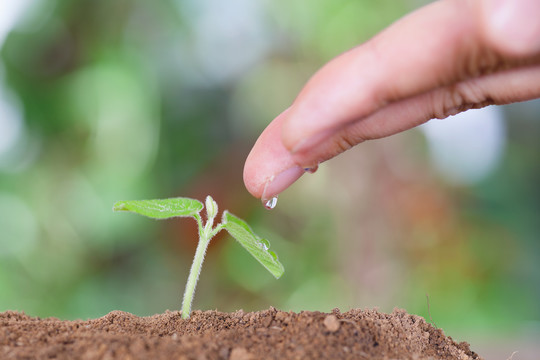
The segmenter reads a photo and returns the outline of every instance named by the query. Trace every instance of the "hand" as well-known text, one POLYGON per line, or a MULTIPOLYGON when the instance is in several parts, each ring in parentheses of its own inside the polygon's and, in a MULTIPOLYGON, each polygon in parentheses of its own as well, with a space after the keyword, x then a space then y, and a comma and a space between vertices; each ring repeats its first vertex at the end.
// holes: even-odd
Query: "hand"
POLYGON ((384 137, 409 129, 434 118, 441 119, 468 109, 540 98, 540 0, 440 0, 424 7, 403 18, 366 43, 346 52, 329 62, 310 79, 291 106, 281 114, 264 130, 247 158, 244 170, 244 183, 251 194, 264 200, 279 194, 300 177, 304 172, 366 140, 384 137))

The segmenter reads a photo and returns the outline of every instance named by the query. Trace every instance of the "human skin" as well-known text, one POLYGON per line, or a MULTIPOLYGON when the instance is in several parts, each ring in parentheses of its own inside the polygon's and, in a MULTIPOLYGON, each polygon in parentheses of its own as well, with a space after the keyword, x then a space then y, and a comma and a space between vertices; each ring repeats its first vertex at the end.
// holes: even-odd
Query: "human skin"
POLYGON ((259 137, 245 163, 244 180, 247 189, 254 196, 266 200, 276 196, 292 184, 306 171, 366 140, 382 138, 414 127, 434 118, 441 119, 472 108, 523 101, 540 97, 540 0, 440 0, 419 9, 401 19, 367 42, 338 56, 325 65, 308 81, 291 106, 273 120, 259 137))

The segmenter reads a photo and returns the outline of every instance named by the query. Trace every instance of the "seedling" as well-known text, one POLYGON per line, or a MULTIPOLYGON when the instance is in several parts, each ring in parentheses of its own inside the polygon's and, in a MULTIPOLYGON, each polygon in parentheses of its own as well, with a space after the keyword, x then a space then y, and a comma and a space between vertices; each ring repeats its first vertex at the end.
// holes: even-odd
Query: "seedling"
POLYGON ((137 213, 155 219, 165 219, 173 217, 193 217, 197 222, 198 226, 199 240, 184 293, 182 307, 182 318, 187 319, 190 314, 192 302, 205 254, 211 239, 220 231, 224 229, 233 237, 276 278, 280 278, 284 272, 284 268, 273 251, 269 250, 270 245, 268 241, 256 235, 246 222, 225 210, 223 213, 221 222, 214 227, 214 220, 218 212, 218 206, 211 196, 206 197, 206 224, 202 219, 200 213, 204 206, 200 201, 194 199, 181 197, 165 199, 149 200, 120 201, 114 204, 113 211, 127 211, 137 213))

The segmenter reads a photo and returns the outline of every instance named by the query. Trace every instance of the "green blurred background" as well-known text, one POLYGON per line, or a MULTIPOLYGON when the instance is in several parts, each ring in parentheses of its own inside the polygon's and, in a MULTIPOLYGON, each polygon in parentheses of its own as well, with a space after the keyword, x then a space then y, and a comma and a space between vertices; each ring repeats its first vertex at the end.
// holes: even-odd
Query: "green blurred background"
POLYGON ((0 1, 0 311, 15 309, 37 316, 68 319, 98 317, 116 308, 143 316, 178 308, 196 242, 195 223, 190 220, 154 221, 131 214, 112 214, 111 207, 116 200, 187 196, 203 199, 209 193, 225 208, 249 221, 260 235, 270 239, 287 271, 277 282, 233 240, 221 236, 211 245, 195 297, 194 309, 261 310, 273 306, 286 310, 322 310, 376 307, 389 312, 396 306, 428 318, 428 293, 432 320, 459 341, 473 334, 538 334, 540 319, 540 141, 540 105, 538 101, 471 112, 379 141, 366 143, 324 165, 315 175, 307 175, 282 195, 277 208, 269 213, 243 189, 242 164, 261 130, 290 103, 312 73, 332 57, 364 41, 424 2, 408 0, 288 0, 161 0, 52 0, 0 1))

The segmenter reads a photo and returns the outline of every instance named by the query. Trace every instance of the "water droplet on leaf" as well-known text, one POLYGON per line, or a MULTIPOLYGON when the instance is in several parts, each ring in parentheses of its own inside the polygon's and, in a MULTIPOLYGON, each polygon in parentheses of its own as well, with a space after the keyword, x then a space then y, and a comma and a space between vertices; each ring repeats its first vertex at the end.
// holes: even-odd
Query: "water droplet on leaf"
POLYGON ((269 210, 274 209, 277 204, 277 196, 275 196, 268 200, 262 200, 264 207, 269 210))
POLYGON ((269 244, 268 240, 261 238, 259 241, 260 246, 266 251, 269 249, 270 245, 270 242, 269 244))

